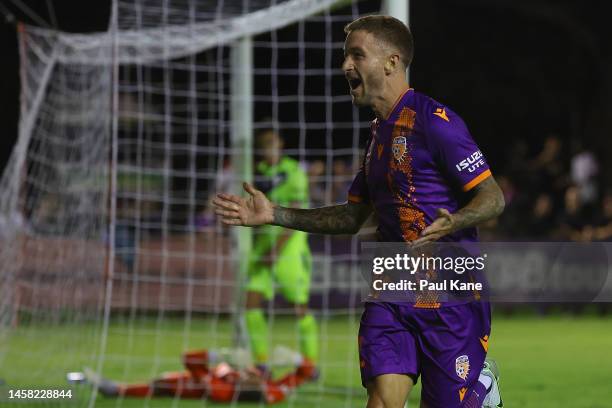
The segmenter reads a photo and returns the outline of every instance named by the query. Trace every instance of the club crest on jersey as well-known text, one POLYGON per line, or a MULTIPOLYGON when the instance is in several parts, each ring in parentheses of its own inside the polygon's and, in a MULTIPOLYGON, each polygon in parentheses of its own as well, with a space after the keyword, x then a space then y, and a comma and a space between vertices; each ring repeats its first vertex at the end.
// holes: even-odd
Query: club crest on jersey
POLYGON ((392 142, 392 152, 394 157, 398 162, 402 162, 406 154, 407 150, 407 140, 405 136, 396 136, 392 142))
POLYGON ((455 365, 456 373, 462 380, 466 380, 469 374, 470 366, 469 362, 469 358, 467 355, 463 355, 456 358, 455 365))

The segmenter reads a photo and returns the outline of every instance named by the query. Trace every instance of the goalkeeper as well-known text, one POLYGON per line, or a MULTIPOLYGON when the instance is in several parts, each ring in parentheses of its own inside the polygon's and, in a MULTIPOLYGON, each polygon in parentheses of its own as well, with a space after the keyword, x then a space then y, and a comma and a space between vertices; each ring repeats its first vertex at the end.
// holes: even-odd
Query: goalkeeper
MULTIPOLYGON (((301 353, 312 365, 316 365, 318 354, 318 342, 317 325, 313 315, 307 309, 309 294, 311 270, 311 256, 306 233, 282 228, 277 226, 266 225, 255 229, 253 249, 249 260, 246 307, 246 322, 253 358, 258 368, 264 372, 268 372, 267 362, 269 355, 268 325, 262 308, 264 301, 270 301, 273 297, 275 283, 286 301, 293 306, 297 319, 299 341, 301 353)), ((305 172, 296 160, 282 155, 283 141, 279 134, 273 129, 265 129, 256 134, 255 143, 258 160, 255 171, 255 184, 269 199, 284 206, 303 208, 308 206, 308 180, 305 172)))
POLYGON ((183 363, 186 370, 178 372, 168 372, 149 382, 127 384, 103 378, 91 370, 86 368, 84 375, 86 382, 96 387, 101 394, 107 397, 129 397, 136 398, 167 397, 190 399, 207 399, 214 402, 229 403, 236 401, 261 401, 270 404, 282 401, 294 390, 310 378, 314 369, 307 361, 293 361, 296 365, 293 370, 276 380, 263 377, 258 369, 246 367, 235 367, 223 359, 222 355, 214 350, 197 350, 183 354, 183 363))

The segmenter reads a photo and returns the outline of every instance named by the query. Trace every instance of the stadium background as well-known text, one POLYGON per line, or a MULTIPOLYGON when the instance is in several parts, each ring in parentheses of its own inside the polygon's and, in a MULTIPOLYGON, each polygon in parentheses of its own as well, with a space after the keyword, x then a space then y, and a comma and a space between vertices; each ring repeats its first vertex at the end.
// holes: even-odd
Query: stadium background
MULTIPOLYGON (((609 240, 610 236, 594 236, 592 231, 611 223, 610 187, 611 167, 607 159, 611 150, 609 113, 612 109, 612 53, 607 41, 609 37, 601 2, 488 2, 414 1, 411 5, 411 25, 417 44, 416 58, 411 70, 411 82, 415 88, 442 101, 462 115, 485 153, 503 187, 509 206, 497 225, 490 225, 482 231, 490 239, 586 240, 591 239, 609 240), (590 163, 596 162, 598 170, 585 179, 572 180, 572 163, 581 158, 590 163)), ((502 365, 507 399, 516 401, 516 406, 538 406, 609 407, 607 384, 612 368, 608 355, 612 339, 609 316, 598 316, 607 307, 561 306, 551 305, 546 308, 498 307, 492 354, 502 365), (585 390, 586 396, 578 392, 566 393, 569 388, 585 390)), ((2 122, 5 126, 1 152, 3 164, 10 153, 17 131, 19 77, 15 28, 3 24, 1 37, 4 60, 2 67, 2 122)), ((148 357, 162 360, 158 368, 176 366, 166 361, 178 360, 178 352, 184 348, 180 334, 184 327, 183 321, 165 320, 160 324, 152 318, 150 323, 143 319, 140 328, 165 333, 161 344, 149 347, 144 340, 136 353, 143 362, 141 372, 149 375, 148 357)), ((53 2, 56 24, 61 30, 73 32, 101 31, 107 27, 108 4, 84 5, 78 2, 53 2)), ((343 357, 338 367, 330 369, 325 378, 327 388, 356 386, 356 366, 341 366, 352 357, 343 357), (341 371, 346 368, 354 372, 347 382, 341 371)), ((348 320, 331 317, 328 326, 329 354, 342 350, 347 354, 341 333, 355 332, 356 326, 348 320)), ((30 332, 26 338, 12 337, 11 348, 25 354, 39 345, 30 332)), ((190 347, 205 342, 209 325, 204 321, 194 323, 190 331, 199 334, 190 338, 190 347)), ((43 2, 29 2, 29 6, 53 25, 53 20, 43 2)), ((322 404, 355 406, 359 402, 342 395, 322 404)), ((290 323, 279 317, 275 330, 291 337, 290 323)), ((35 23, 6 0, 3 5, 23 21, 35 23)), ((284 133, 288 148, 296 148, 296 137, 287 128, 284 133)), ((23 384, 35 385, 24 367, 18 377, 23 384)), ((271 115, 267 109, 255 107, 255 121, 271 115)), ((19 360, 6 359, 0 373, 12 365, 19 366, 19 360)), ((217 325, 224 331, 230 331, 230 323, 222 319, 217 325)), ((341 92, 347 85, 337 80, 331 85, 341 92)), ((321 41, 316 32, 308 32, 309 41, 321 41)), ((110 338, 111 347, 121 348, 121 340, 110 338)), ((314 136, 312 148, 325 148, 314 136)), ((137 363, 133 363, 132 377, 138 375, 137 363)), ((295 36, 290 27, 284 31, 289 38, 295 36)), ((290 122, 291 111, 281 115, 290 122)), ((56 336, 69 338, 70 333, 62 332, 56 336)), ((263 59, 268 57, 262 53, 255 57, 263 59)), ((315 117, 323 112, 309 111, 315 117)), ((346 168, 353 165, 347 157, 346 168)), ((338 172, 346 171, 339 163, 338 172)), ((332 200, 342 200, 339 193, 332 200)))

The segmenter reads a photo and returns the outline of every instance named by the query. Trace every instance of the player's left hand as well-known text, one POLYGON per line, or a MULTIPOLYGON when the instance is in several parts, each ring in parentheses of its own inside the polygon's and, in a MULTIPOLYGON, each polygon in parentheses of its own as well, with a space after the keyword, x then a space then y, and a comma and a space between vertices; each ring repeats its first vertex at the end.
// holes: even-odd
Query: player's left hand
POLYGON ((417 246, 436 241, 446 235, 454 232, 455 224, 455 217, 447 210, 440 207, 437 211, 437 218, 427 227, 421 232, 421 237, 411 242, 413 246, 417 246))

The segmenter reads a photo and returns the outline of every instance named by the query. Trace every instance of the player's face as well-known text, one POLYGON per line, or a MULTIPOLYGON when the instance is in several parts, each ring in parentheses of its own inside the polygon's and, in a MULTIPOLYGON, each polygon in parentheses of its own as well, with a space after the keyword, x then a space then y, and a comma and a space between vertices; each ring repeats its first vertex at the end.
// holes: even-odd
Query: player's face
POLYGON ((271 165, 277 164, 280 160, 282 152, 282 142, 279 136, 275 133, 270 131, 260 135, 257 141, 257 153, 260 155, 261 159, 271 165))
POLYGON ((350 93, 354 104, 358 106, 372 106, 373 99, 380 94, 383 88, 385 77, 384 65, 386 56, 383 48, 373 35, 363 30, 358 30, 350 33, 345 42, 344 51, 344 60, 342 68, 349 83, 350 93))

